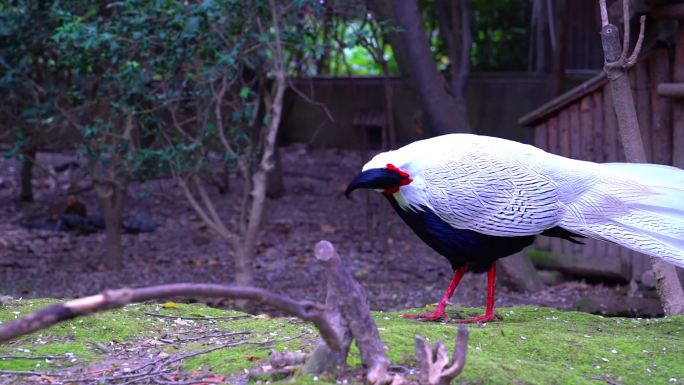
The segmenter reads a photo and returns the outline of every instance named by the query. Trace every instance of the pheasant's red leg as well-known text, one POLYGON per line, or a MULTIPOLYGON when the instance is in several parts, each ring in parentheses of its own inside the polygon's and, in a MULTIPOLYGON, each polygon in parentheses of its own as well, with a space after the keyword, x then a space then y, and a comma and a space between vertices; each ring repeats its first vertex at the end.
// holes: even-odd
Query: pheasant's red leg
POLYGON ((447 318, 445 310, 448 300, 452 297, 460 281, 466 272, 468 266, 464 266, 455 271, 451 281, 441 300, 433 313, 419 314, 407 314, 401 315, 402 318, 419 319, 417 320, 425 321, 446 320, 447 318))
POLYGON ((475 317, 466 319, 454 320, 454 322, 459 323, 464 323, 485 322, 490 321, 495 317, 494 308, 494 297, 495 287, 496 267, 496 263, 493 263, 488 272, 488 287, 487 294, 486 311, 484 316, 475 317))

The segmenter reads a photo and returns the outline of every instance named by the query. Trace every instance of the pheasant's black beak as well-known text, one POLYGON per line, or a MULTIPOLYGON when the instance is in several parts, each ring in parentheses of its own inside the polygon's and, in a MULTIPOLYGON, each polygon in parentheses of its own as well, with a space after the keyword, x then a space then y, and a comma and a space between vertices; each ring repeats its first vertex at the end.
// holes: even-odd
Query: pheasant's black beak
POLYGON ((348 199, 352 191, 361 188, 384 190, 390 188, 396 187, 401 185, 404 178, 400 173, 394 170, 386 168, 377 168, 364 171, 357 176, 350 182, 345 191, 345 195, 348 199))

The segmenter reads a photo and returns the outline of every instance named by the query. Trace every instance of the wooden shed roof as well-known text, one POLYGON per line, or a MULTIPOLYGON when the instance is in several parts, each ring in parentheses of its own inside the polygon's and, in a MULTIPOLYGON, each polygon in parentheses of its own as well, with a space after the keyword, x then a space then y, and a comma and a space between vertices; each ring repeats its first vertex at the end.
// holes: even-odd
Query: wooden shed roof
POLYGON ((520 118, 518 122, 520 126, 525 127, 534 126, 548 117, 554 115, 565 107, 580 99, 590 93, 602 87, 608 82, 605 74, 602 70, 599 74, 561 95, 544 104, 520 118))

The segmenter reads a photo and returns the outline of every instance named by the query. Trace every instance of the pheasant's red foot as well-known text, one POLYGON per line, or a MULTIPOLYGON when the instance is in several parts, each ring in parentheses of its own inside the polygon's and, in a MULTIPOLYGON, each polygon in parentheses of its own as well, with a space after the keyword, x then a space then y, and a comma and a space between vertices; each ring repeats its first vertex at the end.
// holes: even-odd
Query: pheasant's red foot
POLYGON ((413 319, 420 321, 446 321, 447 319, 446 313, 442 310, 438 309, 433 313, 417 314, 405 314, 401 315, 402 318, 413 319))

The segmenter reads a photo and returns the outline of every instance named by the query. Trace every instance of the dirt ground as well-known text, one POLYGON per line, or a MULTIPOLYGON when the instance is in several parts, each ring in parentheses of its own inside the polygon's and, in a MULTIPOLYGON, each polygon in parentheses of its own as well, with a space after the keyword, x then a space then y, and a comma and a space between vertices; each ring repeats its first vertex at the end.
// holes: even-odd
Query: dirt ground
MULTIPOLYGON (((364 164, 359 152, 334 149, 310 149, 296 143, 281 149, 286 193, 281 198, 269 200, 258 246, 259 258, 256 264, 256 285, 288 294, 296 298, 321 300, 324 286, 319 268, 312 255, 313 246, 322 238, 331 241, 367 291, 372 309, 393 310, 421 306, 438 301, 452 276, 448 262, 423 244, 398 217, 379 194, 371 192, 355 192, 352 201, 343 196, 344 188, 364 164)), ((40 170, 36 171, 36 203, 19 204, 17 182, 18 164, 12 160, 0 160, 0 294, 15 297, 72 297, 90 294, 109 288, 177 282, 230 283, 233 276, 233 250, 206 228, 169 179, 160 179, 130 186, 126 213, 147 213, 160 225, 154 233, 123 236, 125 267, 120 271, 111 272, 102 269, 104 233, 82 236, 61 232, 27 230, 18 224, 29 215, 40 215, 67 198, 40 170)), ((531 295, 514 291, 504 283, 498 283, 496 306, 523 305, 544 305, 562 309, 573 309, 578 299, 585 296, 599 297, 624 292, 624 288, 572 281, 564 281, 548 287, 542 292, 531 295)), ((482 308, 485 298, 485 276, 468 274, 453 299, 454 304, 482 308)), ((223 216, 230 222, 239 208, 240 180, 232 179, 232 191, 222 196, 214 187, 209 189, 223 216)), ((39 159, 46 164, 57 164, 70 158, 67 154, 41 153, 39 159)), ((80 194, 90 213, 97 212, 92 190, 80 194)))

